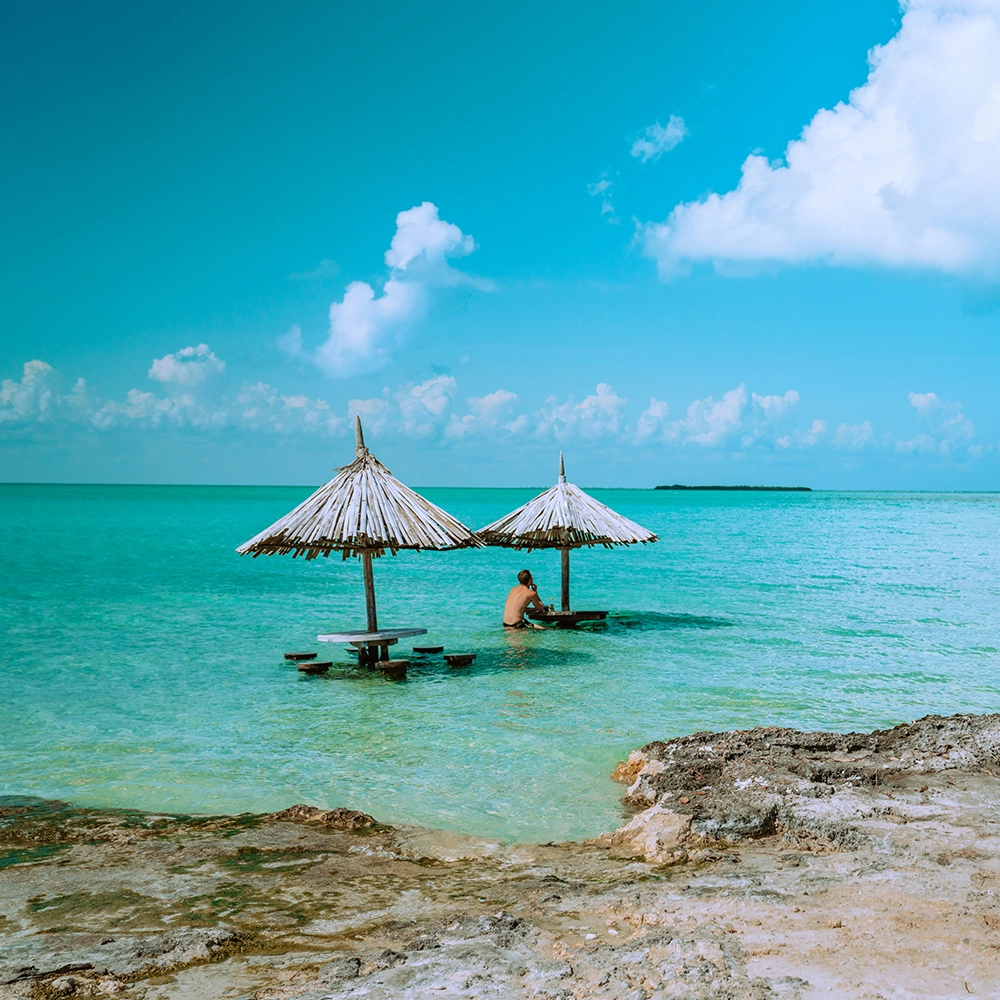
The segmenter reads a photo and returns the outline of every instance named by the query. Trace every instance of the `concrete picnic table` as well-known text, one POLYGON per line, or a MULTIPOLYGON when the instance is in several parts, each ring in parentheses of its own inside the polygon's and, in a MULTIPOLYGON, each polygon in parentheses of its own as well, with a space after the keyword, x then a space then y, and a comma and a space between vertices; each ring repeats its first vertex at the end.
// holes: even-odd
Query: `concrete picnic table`
POLYGON ((427 634, 427 628, 397 628, 372 631, 361 630, 317 635, 317 642, 348 643, 359 649, 359 666, 373 666, 379 659, 389 661, 388 647, 397 643, 400 638, 412 637, 427 634))

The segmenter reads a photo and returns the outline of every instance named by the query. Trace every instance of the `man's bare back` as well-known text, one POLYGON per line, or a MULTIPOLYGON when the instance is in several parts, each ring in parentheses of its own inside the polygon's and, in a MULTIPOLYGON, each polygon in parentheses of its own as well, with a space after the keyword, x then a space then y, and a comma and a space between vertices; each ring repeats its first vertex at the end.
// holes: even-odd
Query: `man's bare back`
POLYGON ((531 603, 540 610, 544 610, 546 606, 540 599, 537 592, 537 588, 529 572, 525 570, 518 574, 519 583, 511 589, 506 600, 503 619, 504 627, 519 628, 538 627, 529 625, 524 618, 524 614, 531 603))

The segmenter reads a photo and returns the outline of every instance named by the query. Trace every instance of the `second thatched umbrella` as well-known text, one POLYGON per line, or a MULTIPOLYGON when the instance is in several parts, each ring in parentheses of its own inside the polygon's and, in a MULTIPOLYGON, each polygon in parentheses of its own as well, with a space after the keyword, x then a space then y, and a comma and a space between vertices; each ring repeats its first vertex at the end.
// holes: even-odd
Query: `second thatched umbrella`
POLYGON ((338 471, 337 475, 289 513, 238 548, 240 554, 266 555, 291 553, 295 557, 304 554, 307 560, 336 551, 342 552, 344 558, 359 556, 363 564, 368 630, 373 633, 378 630, 372 563, 373 557, 381 557, 387 549, 393 554, 402 549, 447 550, 482 544, 475 535, 460 522, 401 483, 365 447, 360 417, 356 418, 356 459, 338 471))
POLYGON ((560 452, 559 479, 556 485, 504 517, 480 530, 478 534, 487 544, 518 549, 557 548, 561 553, 562 571, 561 604, 563 612, 570 612, 570 588, 569 551, 574 548, 599 545, 606 547, 658 541, 658 536, 597 501, 566 480, 563 456, 560 452))

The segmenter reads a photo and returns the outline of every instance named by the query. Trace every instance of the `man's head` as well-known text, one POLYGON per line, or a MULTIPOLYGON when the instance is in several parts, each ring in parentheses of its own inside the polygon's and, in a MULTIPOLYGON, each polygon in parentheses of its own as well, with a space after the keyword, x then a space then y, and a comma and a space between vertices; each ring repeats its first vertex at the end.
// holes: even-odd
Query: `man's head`
POLYGON ((525 569, 518 573, 517 578, 520 584, 526 586, 530 585, 532 581, 532 575, 529 570, 525 569))

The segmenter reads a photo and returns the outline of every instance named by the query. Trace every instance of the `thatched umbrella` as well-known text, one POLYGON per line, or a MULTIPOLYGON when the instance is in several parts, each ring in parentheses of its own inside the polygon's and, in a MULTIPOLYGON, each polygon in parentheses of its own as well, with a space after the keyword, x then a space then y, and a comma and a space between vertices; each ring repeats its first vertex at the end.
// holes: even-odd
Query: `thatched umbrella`
POLYGON ((561 605, 564 612, 570 612, 569 553, 572 548, 599 545, 606 547, 658 541, 658 536, 600 503, 566 480, 563 457, 560 451, 559 478, 557 484, 521 507, 479 531, 478 535, 489 545, 521 549, 557 548, 561 551, 562 572, 561 605))
POLYGON ((400 549, 446 550, 481 545, 477 537, 460 522, 401 483, 365 448, 360 417, 356 418, 356 460, 338 470, 336 476, 286 515, 236 550, 240 554, 267 555, 292 553, 293 557, 304 554, 307 560, 336 551, 342 552, 344 559, 358 555, 362 559, 369 633, 378 630, 372 566, 372 558, 384 555, 387 549, 394 555, 400 549))

